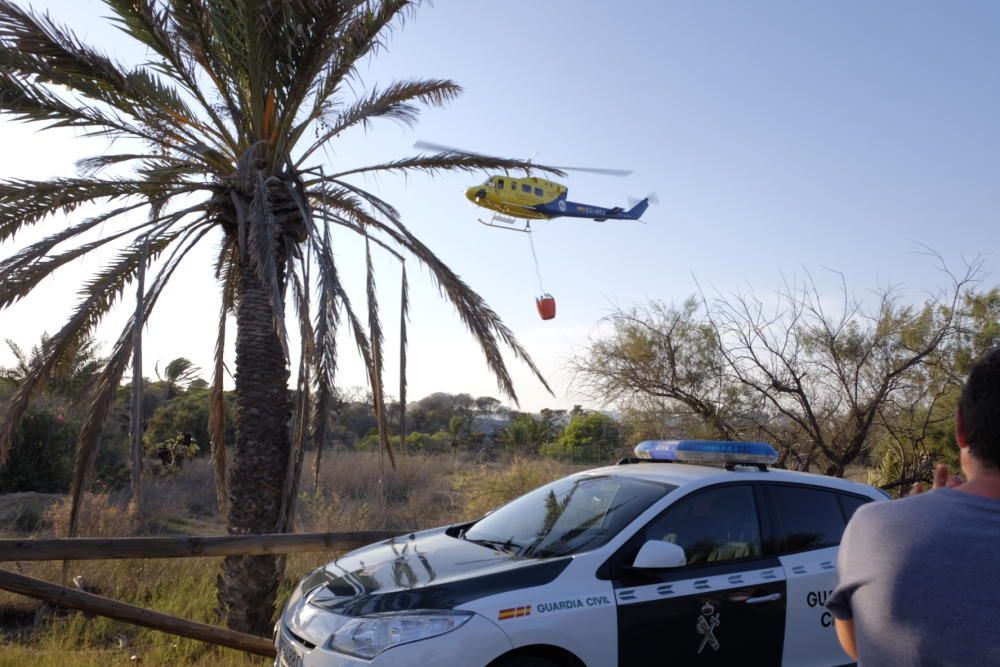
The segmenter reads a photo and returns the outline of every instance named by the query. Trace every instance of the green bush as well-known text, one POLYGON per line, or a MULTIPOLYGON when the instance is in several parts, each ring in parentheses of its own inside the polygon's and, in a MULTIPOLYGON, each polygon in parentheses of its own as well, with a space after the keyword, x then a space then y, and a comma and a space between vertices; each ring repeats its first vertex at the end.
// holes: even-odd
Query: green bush
POLYGON ((603 463, 609 461, 621 447, 621 433, 619 424, 609 416, 595 412, 575 415, 557 440, 542 445, 539 452, 543 456, 576 463, 603 463))
POLYGON ((0 493, 9 493, 25 491, 34 491, 44 493, 64 493, 68 491, 72 471, 75 445, 78 433, 78 426, 44 410, 32 410, 26 417, 16 435, 7 465, 0 472, 0 493))
MULTIPOLYGON (((159 443, 174 439, 179 434, 189 433, 198 445, 202 455, 209 451, 210 438, 208 432, 209 390, 194 388, 169 400, 158 408, 149 419, 144 436, 144 442, 148 451, 154 451, 159 443)), ((226 441, 231 442, 235 437, 233 426, 234 422, 228 395, 226 405, 226 441)))

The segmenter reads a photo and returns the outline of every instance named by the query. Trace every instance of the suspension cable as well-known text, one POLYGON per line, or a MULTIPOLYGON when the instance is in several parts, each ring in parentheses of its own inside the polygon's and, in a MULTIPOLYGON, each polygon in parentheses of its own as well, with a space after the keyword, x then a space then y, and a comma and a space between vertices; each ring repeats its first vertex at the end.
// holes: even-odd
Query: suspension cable
POLYGON ((544 287, 542 277, 538 260, 533 241, 533 234, 530 226, 530 222, 528 222, 526 228, 528 235, 529 243, 534 263, 534 266, 539 285, 540 292, 543 294, 547 293, 544 287))

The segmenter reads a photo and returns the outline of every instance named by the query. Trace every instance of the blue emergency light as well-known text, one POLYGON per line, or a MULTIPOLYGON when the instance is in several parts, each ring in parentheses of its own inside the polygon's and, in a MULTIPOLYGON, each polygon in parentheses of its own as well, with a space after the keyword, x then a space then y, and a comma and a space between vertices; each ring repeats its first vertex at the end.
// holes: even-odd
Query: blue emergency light
POLYGON ((705 463, 723 463, 728 466, 739 465, 765 466, 774 463, 778 457, 777 452, 770 444, 754 442, 699 440, 650 440, 639 443, 633 451, 638 459, 652 461, 705 463))

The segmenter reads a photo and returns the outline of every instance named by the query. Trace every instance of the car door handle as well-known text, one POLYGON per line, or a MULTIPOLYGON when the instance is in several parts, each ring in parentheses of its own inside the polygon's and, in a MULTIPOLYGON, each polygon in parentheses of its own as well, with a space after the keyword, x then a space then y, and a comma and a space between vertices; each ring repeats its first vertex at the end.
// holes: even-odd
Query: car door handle
POLYGON ((781 599, 781 593, 772 593, 772 594, 754 597, 747 598, 745 601, 746 604, 758 604, 772 602, 777 601, 781 599))

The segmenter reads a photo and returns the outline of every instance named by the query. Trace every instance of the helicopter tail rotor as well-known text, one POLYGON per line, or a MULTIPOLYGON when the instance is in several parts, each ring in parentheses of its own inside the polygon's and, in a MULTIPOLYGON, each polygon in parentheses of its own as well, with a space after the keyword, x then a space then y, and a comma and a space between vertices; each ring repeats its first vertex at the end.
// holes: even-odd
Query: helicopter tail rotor
POLYGON ((630 207, 638 204, 642 201, 648 201, 649 204, 654 205, 659 205, 660 201, 658 196, 655 192, 651 192, 643 198, 629 197, 628 200, 630 207))

